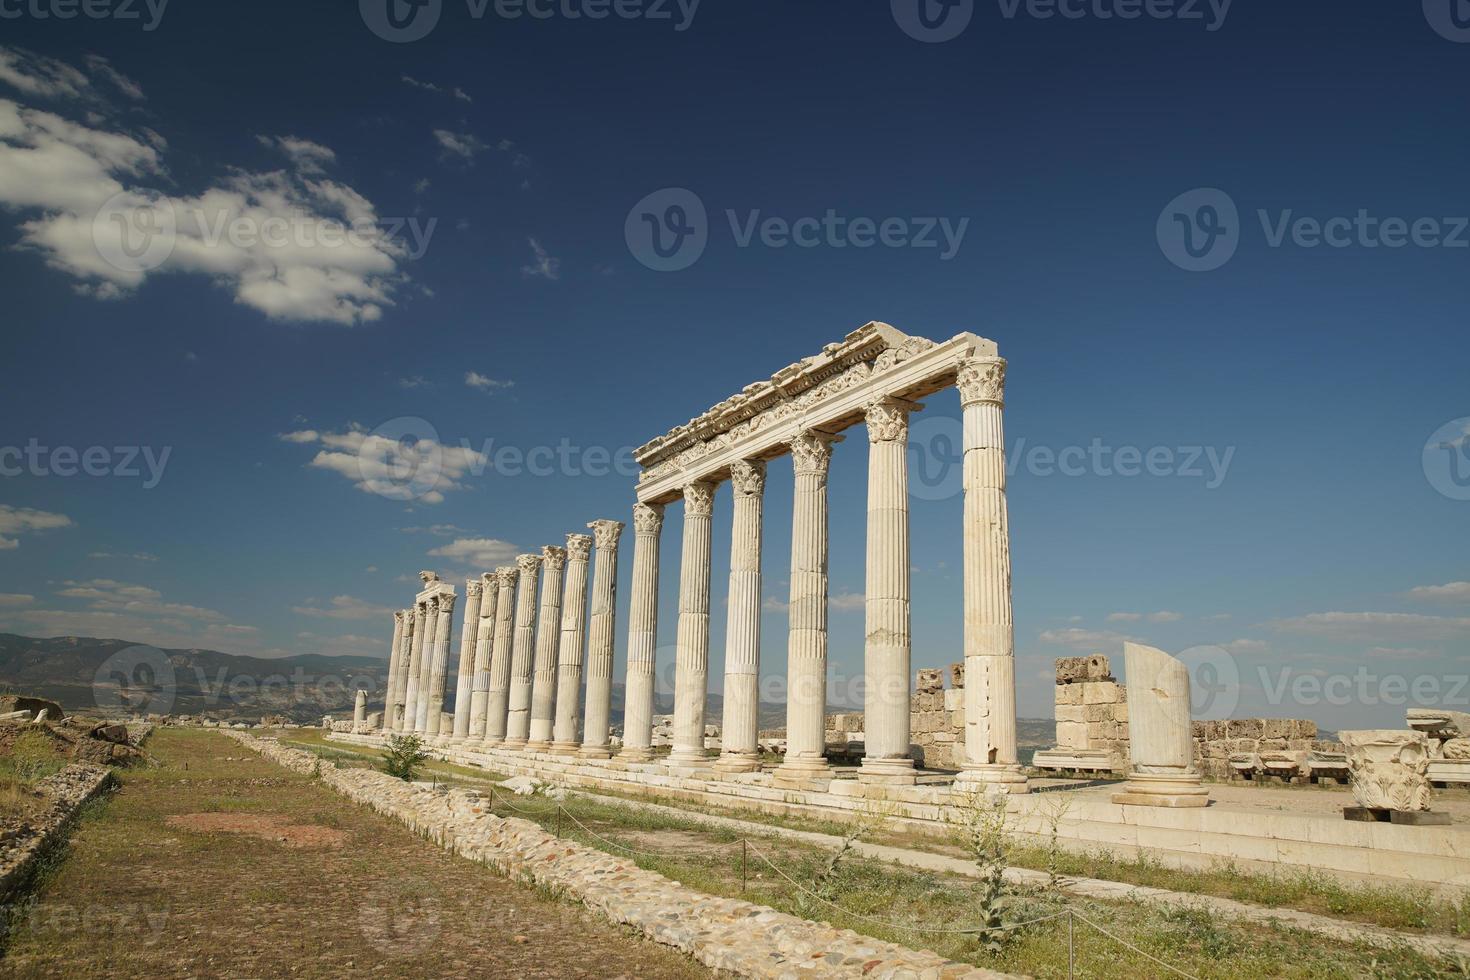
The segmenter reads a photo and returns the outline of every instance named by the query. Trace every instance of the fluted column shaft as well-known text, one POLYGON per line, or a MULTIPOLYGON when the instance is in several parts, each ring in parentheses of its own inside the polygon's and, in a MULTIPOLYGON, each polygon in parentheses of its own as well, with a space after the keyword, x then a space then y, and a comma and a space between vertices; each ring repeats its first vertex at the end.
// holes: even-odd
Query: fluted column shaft
POLYGON ((828 638, 828 525, 827 478, 833 444, 838 438, 812 429, 799 434, 791 443, 795 483, 793 507, 788 646, 787 742, 786 756, 775 777, 779 784, 826 778, 830 771, 825 759, 825 717, 828 638))
POLYGON ((566 550, 558 546, 543 546, 542 557, 545 574, 541 588, 541 597, 531 697, 528 750, 543 751, 549 748, 552 736, 557 679, 557 650, 560 634, 563 574, 567 558, 566 550))
POLYGON ((423 729, 428 737, 436 740, 441 733, 443 708, 452 630, 452 619, 456 596, 453 592, 440 593, 432 659, 429 666, 428 698, 421 697, 421 703, 425 703, 425 721, 423 729))
POLYGON ((664 509, 662 505, 637 503, 632 511, 635 534, 629 621, 628 663, 625 687, 624 744, 619 756, 629 761, 647 761, 652 755, 651 744, 656 662, 659 579, 659 545, 664 509))
POLYGON ((963 412, 963 486, 964 490, 963 573, 965 676, 965 751, 959 783, 992 783, 1013 792, 1026 792, 1026 780, 1019 767, 1016 742, 1016 703, 1010 556, 1007 514, 1003 408, 1006 361, 996 357, 971 359, 960 366, 958 381, 963 412))
MULTIPOLYGON (((420 690, 420 682, 426 638, 432 631, 434 615, 430 610, 431 599, 415 603, 413 636, 405 688, 405 705, 401 731, 411 734, 417 730, 416 721, 420 690)), ((432 654, 432 640, 427 644, 432 654)))
POLYGON ((458 667, 452 738, 456 742, 463 742, 468 735, 471 710, 471 696, 475 667, 476 642, 483 590, 483 585, 478 579, 466 580, 466 603, 461 632, 461 645, 458 667))
POLYGON ((680 576, 680 616, 677 630, 674 729, 674 743, 670 758, 671 764, 701 765, 705 762, 704 735, 708 671, 711 560, 711 523, 715 483, 698 481, 682 489, 685 503, 680 576))
POLYGON ((403 619, 403 629, 400 641, 397 673, 391 699, 391 728, 385 729, 401 733, 404 729, 408 678, 410 670, 415 631, 415 610, 411 608, 402 611, 403 619))
POLYGON ((573 755, 580 749, 579 714, 586 621, 588 566, 592 537, 584 534, 568 534, 566 549, 568 555, 558 654, 554 736, 551 752, 560 755, 573 755))
POLYGON ((509 748, 523 748, 528 740, 535 644, 537 586, 542 562, 541 556, 528 554, 517 557, 520 576, 517 604, 505 744, 509 748))
POLYGON ((404 620, 404 613, 396 610, 393 614, 394 626, 391 644, 384 698, 384 709, 381 721, 382 730, 390 733, 393 729, 394 695, 398 679, 404 620))
POLYGON ((865 620, 865 755, 859 777, 869 781, 912 783, 915 779, 910 749, 911 608, 908 486, 906 453, 910 402, 885 398, 867 407, 866 416, 869 439, 865 620))
POLYGON ((486 725, 484 739, 487 747, 501 744, 506 738, 509 692, 513 654, 514 615, 519 571, 514 567, 502 567, 496 571, 499 584, 490 681, 488 689, 486 725))
POLYGON ((587 661, 587 686, 583 738, 580 754, 583 758, 607 758, 611 756, 609 735, 614 647, 618 543, 625 525, 620 521, 600 520, 587 524, 594 532, 596 547, 593 571, 592 603, 587 661))
POLYGON ((466 740, 473 743, 483 742, 484 737, 489 691, 496 614, 499 592, 499 579, 492 573, 483 573, 483 597, 476 626, 472 684, 466 740))
POLYGON ((766 466, 763 460, 737 461, 732 467, 733 514, 725 655, 724 708, 722 722, 722 754, 715 768, 725 772, 759 771, 758 727, 761 606, 761 569, 763 506, 766 466))

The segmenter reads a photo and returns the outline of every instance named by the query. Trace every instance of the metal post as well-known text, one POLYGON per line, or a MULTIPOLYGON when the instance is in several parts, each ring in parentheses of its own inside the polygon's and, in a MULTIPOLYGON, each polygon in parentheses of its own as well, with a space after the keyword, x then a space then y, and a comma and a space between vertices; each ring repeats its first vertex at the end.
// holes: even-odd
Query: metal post
POLYGON ((1073 911, 1069 909, 1067 918, 1068 924, 1068 976, 1069 980, 1074 980, 1075 976, 1074 917, 1073 911))

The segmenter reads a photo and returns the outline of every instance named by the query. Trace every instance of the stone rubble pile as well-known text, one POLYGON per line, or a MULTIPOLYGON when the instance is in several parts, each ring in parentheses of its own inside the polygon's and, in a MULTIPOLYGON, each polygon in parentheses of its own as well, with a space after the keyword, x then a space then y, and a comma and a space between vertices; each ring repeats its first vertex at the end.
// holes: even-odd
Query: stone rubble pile
POLYGON ((45 805, 41 813, 0 823, 0 902, 9 902, 26 882, 37 858, 63 833, 80 806, 111 784, 113 778, 110 768, 77 762, 38 782, 32 792, 45 805))

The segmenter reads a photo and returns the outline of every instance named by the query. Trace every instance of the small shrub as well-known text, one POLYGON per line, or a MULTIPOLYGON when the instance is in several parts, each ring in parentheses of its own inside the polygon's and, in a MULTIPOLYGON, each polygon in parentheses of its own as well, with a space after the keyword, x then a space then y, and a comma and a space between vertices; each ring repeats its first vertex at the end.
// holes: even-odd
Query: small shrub
POLYGON ((381 771, 405 781, 413 781, 423 763, 429 759, 429 754, 423 750, 422 740, 417 735, 389 736, 387 749, 381 771))
POLYGON ((1005 879, 1005 873, 1014 842, 1010 831, 1007 798, 1004 794, 977 791, 959 796, 958 842, 969 851, 979 870, 977 903, 983 931, 977 935, 981 945, 991 955, 999 955, 1013 936, 1007 928, 1007 911, 1014 898, 1005 879))

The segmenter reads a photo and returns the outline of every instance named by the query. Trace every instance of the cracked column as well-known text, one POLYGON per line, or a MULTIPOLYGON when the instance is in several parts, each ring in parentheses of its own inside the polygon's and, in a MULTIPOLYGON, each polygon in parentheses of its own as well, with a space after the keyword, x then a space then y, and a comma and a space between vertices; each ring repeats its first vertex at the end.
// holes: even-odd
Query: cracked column
POLYGON ((1189 671, 1184 663, 1156 648, 1125 641, 1124 647, 1127 688, 1129 739, 1131 766, 1127 783, 1110 798, 1112 803, 1164 807, 1206 807, 1210 797, 1195 763, 1195 745, 1192 735, 1189 671))
POLYGON ((429 666, 428 696, 420 701, 426 705, 424 731, 428 740, 439 741, 442 725, 449 652, 452 634, 452 616, 457 597, 452 591, 439 594, 439 606, 433 648, 433 656, 429 666))
POLYGON ((398 667, 391 699, 391 724, 385 727, 385 732, 399 732, 403 730, 403 722, 406 715, 406 690, 411 659, 414 634, 415 610, 411 608, 402 610, 400 614, 403 618, 403 629, 400 639, 398 655, 398 667))
POLYGON ((505 741, 505 748, 520 749, 526 745, 529 735, 530 708, 535 640, 537 587, 542 559, 540 555, 526 554, 516 557, 520 573, 518 590, 505 741))
MULTIPOLYGON (((499 592, 499 579, 492 573, 482 573, 483 595, 475 631, 472 686, 465 741, 474 744, 483 742, 487 712, 497 604, 499 592)), ((456 735, 458 735, 458 708, 456 718, 456 735)))
POLYGON ((404 611, 394 611, 393 616, 394 624, 384 696, 384 709, 382 717, 382 731, 389 732, 393 731, 394 698, 399 670, 400 656, 404 623, 404 611))
POLYGON ((433 616, 429 608, 431 598, 415 602, 413 625, 413 633, 405 687, 405 708, 400 730, 406 734, 413 734, 416 730, 417 705, 419 700, 420 679, 426 635, 431 631, 433 616))
POLYGON ((965 678, 965 753, 956 788, 1024 793, 1028 783, 1018 763, 1016 743, 1016 700, 1003 412, 1006 361, 998 357, 976 357, 960 364, 957 381, 963 412, 963 486, 964 490, 963 575, 965 678))
POLYGON ((358 734, 365 732, 366 726, 368 695, 366 690, 360 689, 356 692, 354 704, 353 733, 358 734))
POLYGON ((484 741, 487 747, 500 745, 506 738, 509 691, 513 652, 513 621, 519 573, 518 568, 508 566, 497 569, 498 589, 496 618, 487 701, 487 711, 484 741))
POLYGON ((793 508, 788 649, 787 750, 783 763, 774 774, 775 785, 792 788, 822 787, 832 776, 825 758, 825 720, 828 637, 828 523, 827 478, 833 445, 840 437, 814 430, 804 430, 791 443, 795 486, 793 508))
POLYGON ((466 603, 461 631, 461 648, 459 657, 453 727, 451 742, 462 743, 468 735, 471 710, 471 692, 473 688, 478 627, 483 589, 482 583, 477 579, 466 580, 466 603))
POLYGON ((911 602, 907 457, 908 415, 919 407, 903 399, 884 398, 865 407, 869 446, 865 618, 865 754, 858 778, 870 782, 910 784, 916 781, 910 750, 911 602))
POLYGON ((652 757, 651 736, 656 660, 659 578, 659 546, 664 510, 663 505, 640 503, 633 505, 635 537, 629 623, 628 663, 625 686, 624 737, 619 759, 634 762, 648 761, 652 757))
POLYGON ((725 656, 724 708, 722 722, 722 753, 714 768, 723 773, 753 772, 761 770, 758 746, 758 681, 760 657, 762 524, 766 463, 760 460, 744 460, 732 464, 733 515, 725 656))
POLYGON ((561 546, 542 546, 542 561, 546 571, 542 586, 531 697, 528 751, 545 751, 550 747, 554 718, 557 677, 557 652, 562 605, 562 582, 568 552, 561 546))
POLYGON ((609 731, 614 648, 618 543, 625 525, 621 521, 599 520, 587 524, 594 533, 596 548, 593 570, 592 600, 587 660, 587 684, 583 741, 579 754, 582 758, 601 759, 611 758, 609 731))
POLYGON ((589 535, 573 533, 566 537, 567 564, 558 654, 554 738, 550 751, 555 755, 569 756, 577 754, 580 748, 578 720, 581 694, 583 651, 586 621, 588 562, 593 538, 589 535))
POLYGON ((708 667, 711 558, 711 523, 715 486, 713 482, 697 481, 683 487, 684 515, 680 576, 680 612, 676 643, 676 666, 673 746, 669 761, 671 765, 702 766, 707 762, 704 750, 704 733, 708 667))

